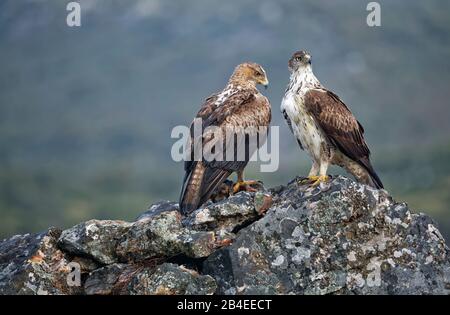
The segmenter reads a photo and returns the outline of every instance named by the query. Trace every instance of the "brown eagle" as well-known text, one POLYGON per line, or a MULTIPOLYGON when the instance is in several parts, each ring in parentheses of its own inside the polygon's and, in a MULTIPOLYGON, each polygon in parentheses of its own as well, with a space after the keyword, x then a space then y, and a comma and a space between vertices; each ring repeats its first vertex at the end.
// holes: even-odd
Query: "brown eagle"
POLYGON ((227 85, 222 91, 207 98, 191 125, 190 148, 190 158, 185 161, 185 175, 179 200, 180 210, 183 214, 190 213, 207 201, 216 188, 224 182, 233 172, 237 172, 237 184, 232 188, 234 192, 244 189, 251 189, 249 185, 256 181, 243 181, 243 171, 253 153, 263 144, 266 138, 258 138, 257 146, 248 146, 248 130, 263 129, 267 134, 271 119, 271 108, 268 99, 259 92, 255 85, 261 84, 267 88, 268 82, 266 73, 262 67, 255 63, 243 63, 236 67, 227 85), (206 129, 213 126, 219 127, 225 136, 231 129, 234 133, 233 139, 243 136, 246 142, 244 158, 239 158, 237 150, 238 141, 231 141, 231 137, 223 139, 223 152, 226 157, 231 155, 225 151, 232 150, 231 159, 195 159, 194 154, 196 141, 201 144, 201 151, 219 139, 206 129), (193 130, 194 122, 201 118, 202 132, 197 139, 193 130))
POLYGON ((295 136, 301 148, 307 151, 313 160, 313 164, 307 179, 315 185, 328 180, 327 169, 330 164, 341 166, 354 176, 358 181, 376 188, 383 188, 383 184, 372 166, 369 158, 370 152, 363 135, 364 129, 341 99, 337 95, 323 87, 312 71, 310 54, 304 51, 297 51, 289 61, 289 69, 291 73, 290 81, 282 101, 281 110, 291 130, 295 136))

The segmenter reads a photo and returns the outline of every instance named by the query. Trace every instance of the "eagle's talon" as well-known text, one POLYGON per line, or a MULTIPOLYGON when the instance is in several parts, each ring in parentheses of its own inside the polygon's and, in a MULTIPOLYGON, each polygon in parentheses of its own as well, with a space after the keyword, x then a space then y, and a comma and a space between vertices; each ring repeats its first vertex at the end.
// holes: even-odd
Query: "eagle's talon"
POLYGON ((233 186, 233 193, 235 194, 241 191, 253 192, 257 192, 257 189, 256 189, 250 186, 258 184, 258 181, 254 180, 248 180, 246 181, 239 181, 234 185, 233 186))
POLYGON ((309 176, 307 177, 302 179, 297 182, 301 185, 310 184, 316 182, 319 178, 319 176, 309 176))
POLYGON ((320 185, 320 183, 324 182, 324 183, 328 181, 329 180, 329 176, 325 175, 320 175, 322 176, 318 176, 316 180, 313 182, 311 186, 315 187, 320 185))

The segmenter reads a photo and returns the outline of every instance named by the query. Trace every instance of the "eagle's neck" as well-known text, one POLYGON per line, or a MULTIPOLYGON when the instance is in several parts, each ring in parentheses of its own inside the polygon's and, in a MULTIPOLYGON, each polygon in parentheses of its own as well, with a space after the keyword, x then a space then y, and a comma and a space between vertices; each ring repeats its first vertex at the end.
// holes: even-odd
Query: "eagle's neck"
POLYGON ((287 90, 295 91, 299 92, 306 89, 317 88, 323 87, 318 79, 317 79, 312 70, 311 65, 307 65, 298 69, 291 74, 290 81, 289 85, 287 90))
POLYGON ((230 79, 225 89, 226 90, 234 89, 235 90, 255 90, 257 91, 256 87, 256 83, 250 80, 247 80, 242 78, 238 76, 233 75, 230 79))

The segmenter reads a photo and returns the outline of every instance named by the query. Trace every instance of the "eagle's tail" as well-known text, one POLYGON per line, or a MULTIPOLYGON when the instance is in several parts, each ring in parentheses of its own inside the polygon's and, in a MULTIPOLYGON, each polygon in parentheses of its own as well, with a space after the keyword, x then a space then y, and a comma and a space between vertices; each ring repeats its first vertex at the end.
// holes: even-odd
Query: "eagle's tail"
POLYGON ((376 173, 374 172, 369 172, 370 178, 370 180, 368 184, 369 185, 377 189, 383 189, 384 187, 380 179, 376 173))
POLYGON ((359 160, 359 161, 361 165, 367 171, 367 175, 365 180, 362 182, 367 182, 364 184, 366 184, 377 189, 382 189, 384 188, 383 184, 381 180, 375 171, 368 157, 364 158, 359 160))
POLYGON ((190 173, 187 173, 183 185, 179 201, 180 211, 183 214, 187 214, 197 209, 200 203, 201 195, 201 188, 205 171, 205 168, 202 162, 198 162, 190 173))
POLYGON ((197 209, 209 199, 211 195, 220 184, 224 182, 231 173, 231 171, 222 169, 205 166, 203 162, 197 162, 190 172, 186 173, 179 201, 180 211, 183 215, 186 215, 197 209))

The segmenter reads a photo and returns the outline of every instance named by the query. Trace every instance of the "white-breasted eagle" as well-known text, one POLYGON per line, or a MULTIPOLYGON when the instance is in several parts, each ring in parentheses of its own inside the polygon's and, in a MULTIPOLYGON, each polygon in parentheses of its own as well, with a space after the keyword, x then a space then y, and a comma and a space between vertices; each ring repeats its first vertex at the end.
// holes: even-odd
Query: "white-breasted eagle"
POLYGON ((307 151, 312 159, 313 163, 307 179, 315 185, 328 180, 327 171, 330 164, 341 166, 354 176, 357 181, 371 186, 375 188, 383 188, 383 184, 372 166, 369 158, 370 152, 364 137, 364 129, 341 99, 334 93, 324 88, 312 71, 311 60, 311 55, 305 51, 298 51, 293 54, 288 64, 291 74, 290 81, 282 101, 281 110, 289 126, 301 148, 307 151))

